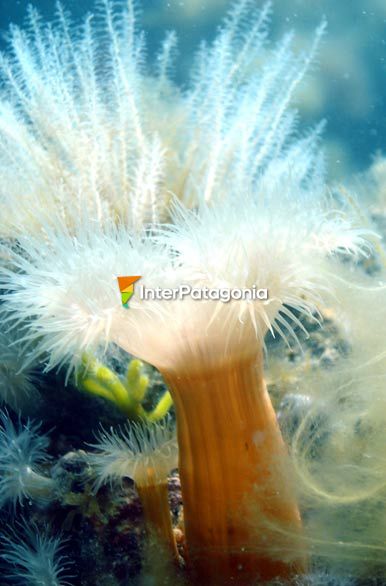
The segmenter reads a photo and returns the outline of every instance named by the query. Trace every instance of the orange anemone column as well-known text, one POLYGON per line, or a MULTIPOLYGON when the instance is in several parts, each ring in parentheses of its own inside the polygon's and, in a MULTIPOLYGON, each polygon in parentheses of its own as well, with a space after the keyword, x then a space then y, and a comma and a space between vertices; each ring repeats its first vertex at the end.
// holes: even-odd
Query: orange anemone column
POLYGON ((162 372, 172 394, 176 409, 179 447, 179 463, 184 509, 185 534, 188 551, 188 561, 193 583, 207 586, 230 585, 247 586, 276 577, 288 578, 305 570, 303 553, 294 544, 301 531, 300 516, 288 476, 288 457, 272 405, 263 380, 262 371, 262 356, 258 355, 248 360, 225 363, 214 369, 191 372, 162 372))
POLYGON ((137 490, 143 507, 146 526, 150 541, 160 548, 165 548, 165 555, 168 551, 173 560, 179 561, 179 557, 173 531, 168 499, 168 487, 167 482, 151 485, 137 486, 137 490))

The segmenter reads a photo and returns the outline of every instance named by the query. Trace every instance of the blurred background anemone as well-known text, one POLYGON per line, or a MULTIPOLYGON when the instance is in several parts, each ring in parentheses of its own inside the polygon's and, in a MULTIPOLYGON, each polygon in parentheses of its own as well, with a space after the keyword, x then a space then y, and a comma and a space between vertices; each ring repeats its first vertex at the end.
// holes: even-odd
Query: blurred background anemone
MULTIPOLYGON (((386 119, 384 112, 386 97, 385 75, 386 71, 386 3, 382 0, 354 0, 338 3, 334 0, 290 0, 275 0, 272 18, 273 39, 278 38, 291 27, 296 31, 296 49, 309 48, 316 27, 325 15, 328 21, 327 40, 321 45, 318 62, 299 91, 295 103, 301 113, 302 124, 306 127, 323 117, 328 121, 325 137, 329 172, 332 178, 341 179, 368 167, 375 153, 386 150, 386 119)), ((195 49, 202 38, 212 41, 218 25, 230 4, 230 0, 146 0, 142 5, 143 14, 142 23, 147 33, 150 53, 154 53, 161 43, 165 28, 176 30, 179 41, 179 58, 176 73, 178 83, 186 79, 195 49)), ((11 3, 7 0, 0 0, 0 50, 5 48, 6 32, 10 23, 23 24, 29 0, 17 0, 11 3)), ((62 4, 80 23, 85 13, 92 10, 93 0, 63 0, 62 4)), ((34 4, 44 17, 52 19, 55 3, 51 0, 37 0, 34 4)), ((263 5, 263 0, 257 0, 257 4, 263 5)))

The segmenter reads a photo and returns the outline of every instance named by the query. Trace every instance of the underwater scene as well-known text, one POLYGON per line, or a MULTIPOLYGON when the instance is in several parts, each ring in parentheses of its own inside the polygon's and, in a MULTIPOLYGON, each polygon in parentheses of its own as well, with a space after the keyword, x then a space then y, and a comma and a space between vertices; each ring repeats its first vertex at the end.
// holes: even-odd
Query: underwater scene
POLYGON ((386 586, 386 0, 275 0, 0 0, 0 586, 386 586))

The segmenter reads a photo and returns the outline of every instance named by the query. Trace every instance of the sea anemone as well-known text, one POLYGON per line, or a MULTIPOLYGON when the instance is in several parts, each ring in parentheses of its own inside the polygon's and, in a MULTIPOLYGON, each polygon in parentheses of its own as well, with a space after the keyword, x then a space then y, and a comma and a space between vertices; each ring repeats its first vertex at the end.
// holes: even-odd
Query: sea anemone
POLYGON ((148 532, 151 540, 156 540, 158 545, 170 551, 174 558, 178 557, 172 526, 168 502, 168 475, 178 464, 178 448, 174 430, 168 420, 161 422, 146 424, 133 423, 117 430, 101 430, 98 435, 98 442, 92 446, 98 451, 89 455, 90 462, 94 469, 97 476, 97 487, 108 481, 120 481, 124 478, 131 478, 134 482, 142 503, 148 532))
POLYGON ((9 566, 6 573, 6 577, 13 579, 19 584, 24 584, 30 586, 71 586, 68 573, 70 563, 62 553, 64 542, 60 537, 51 537, 46 530, 42 533, 35 524, 24 520, 17 525, 16 529, 10 529, 7 534, 2 534, 0 541, 0 556, 9 566))
POLYGON ((15 411, 24 410, 30 410, 32 403, 38 398, 37 383, 37 366, 36 361, 29 361, 27 350, 14 329, 8 328, 8 330, 0 332, 0 400, 11 406, 15 411))
MULTIPOLYGON (((328 271, 323 269, 326 255, 342 251, 357 255, 366 251, 365 231, 352 228, 340 211, 331 212, 324 201, 295 199, 295 190, 286 197, 276 191, 267 204, 265 192, 244 198, 242 206, 233 197, 218 206, 203 206, 198 214, 178 207, 175 216, 176 224, 154 237, 144 234, 134 236, 121 227, 110 226, 99 233, 92 222, 81 223, 74 237, 59 229, 49 231, 49 240, 20 235, 18 250, 12 253, 14 270, 2 268, 4 311, 20 319, 25 330, 24 340, 36 342, 35 355, 44 354, 48 356, 47 369, 66 363, 70 368, 81 363, 85 352, 91 353, 113 341, 131 353, 162 369, 172 368, 187 342, 209 328, 219 340, 219 352, 222 346, 224 332, 233 333, 227 344, 238 345, 240 334, 245 340, 248 332, 251 344, 256 337, 262 342, 267 330, 278 333, 287 339, 292 336, 291 321, 298 322, 292 308, 312 315, 322 300, 319 294, 328 288, 328 271), (141 287, 148 289, 160 287, 176 288, 184 283, 192 286, 225 289, 263 287, 269 292, 269 299, 255 303, 238 301, 227 303, 204 300, 198 304, 186 298, 182 304, 177 299, 160 302, 134 297, 130 304, 132 311, 126 311, 119 303, 117 276, 121 275, 142 274, 141 287), (294 215, 294 221, 289 225, 286 220, 289 209, 294 215), (222 230, 228 224, 228 234, 225 242, 222 230), (163 331, 161 336, 152 335, 157 331, 163 331)), ((211 356, 217 348, 211 341, 211 356)))
POLYGON ((53 498, 55 485, 53 480, 41 474, 38 467, 45 464, 49 459, 46 451, 49 441, 47 436, 39 433, 40 425, 29 420, 23 424, 20 419, 15 424, 6 411, 1 411, 0 416, 0 508, 9 502, 15 507, 17 503, 21 503, 26 499, 31 499, 40 502, 46 502, 53 498))
POLYGON ((289 422, 291 459, 294 465, 299 500, 307 510, 307 522, 304 529, 309 546, 315 548, 324 565, 347 575, 359 576, 365 580, 370 576, 379 576, 380 582, 384 581, 386 566, 384 537, 386 481, 384 446, 386 399, 384 390, 386 371, 386 339, 384 329, 379 327, 386 315, 386 290, 383 272, 376 279, 347 267, 342 268, 331 284, 334 294, 330 307, 336 326, 347 341, 346 352, 333 368, 321 372, 304 371, 296 384, 297 391, 308 399, 308 404, 297 411, 297 421, 289 422))
MULTIPOLYGON (((161 156, 164 166, 162 183, 149 171, 160 168, 149 154, 149 145, 159 144, 157 130, 151 125, 163 109, 141 110, 158 80, 146 84, 136 69, 141 48, 134 33, 132 3, 121 27, 113 17, 111 2, 103 0, 109 57, 102 82, 97 66, 99 62, 86 52, 94 47, 89 21, 86 35, 74 43, 63 37, 66 20, 51 44, 37 28, 29 48, 19 30, 14 31, 13 46, 18 50, 15 68, 28 88, 28 97, 20 90, 24 105, 20 109, 19 96, 13 100, 17 111, 28 105, 28 124, 17 121, 16 147, 7 139, 7 153, 24 153, 27 171, 33 165, 32 177, 45 178, 45 168, 52 169, 49 158, 66 162, 58 174, 68 189, 59 210, 51 210, 47 217, 31 206, 43 230, 31 236, 23 218, 16 209, 18 247, 10 251, 12 264, 3 271, 4 309, 27 323, 25 338, 38 342, 38 349, 49 355, 48 368, 67 363, 69 370, 82 359, 83 353, 105 348, 110 341, 161 370, 175 402, 188 563, 193 583, 250 585, 257 580, 288 579, 306 568, 304 552, 297 537, 302 531, 287 452, 263 378, 264 338, 268 331, 289 341, 296 339, 293 323, 302 328, 302 314, 316 320, 329 288, 329 274, 336 252, 356 257, 367 252, 366 236, 326 194, 322 156, 319 149, 321 127, 294 139, 296 115, 288 110, 290 99, 312 60, 324 27, 318 30, 308 55, 293 55, 289 34, 275 50, 267 53, 262 68, 257 67, 265 44, 268 7, 256 12, 254 0, 243 0, 234 6, 211 47, 204 44, 197 56, 190 88, 169 102, 172 126, 181 113, 177 151, 170 148, 161 156), (123 275, 139 275, 143 289, 168 288, 168 299, 142 298, 138 293, 131 299, 129 309, 122 307, 116 279, 123 275), (178 299, 172 291, 182 285, 202 291, 267 289, 265 300, 234 297, 227 302, 215 297, 178 299), (152 214, 150 225, 137 210, 139 204, 146 207, 150 189, 152 201, 165 202, 163 194, 173 191, 175 204, 165 206, 173 224, 159 224, 161 214, 152 214), (96 147, 68 166, 80 135, 69 145, 74 128, 84 131, 96 147), (273 534, 258 536, 250 520, 257 509, 261 528, 265 519, 288 535, 287 543, 273 534), (108 192, 125 199, 126 210, 119 223, 100 197, 108 192), (42 175, 33 157, 23 147, 31 141, 44 153, 42 175), (62 58, 52 52, 60 39, 70 60, 63 69, 62 58), (101 157, 108 172, 106 183, 95 175, 101 157), (84 205, 73 205, 78 193, 85 197, 84 205), (59 132, 51 133, 53 121, 59 120, 59 132), (89 191, 90 181, 103 187, 89 191), (150 116, 145 132, 141 121, 150 116), (73 207, 78 215, 68 222, 73 207), (40 87, 47 88, 42 102, 40 87), (103 225, 95 221, 102 213, 103 225)), ((33 188, 33 193, 46 193, 36 180, 27 181, 22 173, 19 180, 33 188)), ((113 437, 110 447, 122 447, 121 441, 113 437)), ((16 89, 11 79, 11 96, 16 89)))
POLYGON ((294 336, 291 322, 300 325, 296 312, 314 315, 329 288, 329 273, 335 251, 360 254, 366 247, 363 233, 350 225, 341 212, 329 213, 313 200, 287 200, 281 208, 276 189, 270 196, 269 206, 261 197, 245 196, 242 207, 232 197, 218 205, 202 206, 197 213, 178 209, 173 227, 160 229, 153 235, 132 236, 118 226, 100 233, 86 223, 75 237, 52 231, 46 244, 31 238, 20 238, 19 255, 13 259, 18 272, 6 272, 6 309, 28 321, 27 337, 41 340, 40 346, 50 357, 49 366, 79 360, 85 350, 113 341, 132 354, 151 363, 161 371, 170 390, 176 407, 186 534, 190 563, 198 580, 205 579, 211 585, 221 575, 226 583, 236 577, 241 584, 250 584, 253 576, 268 579, 300 572, 303 566, 302 553, 294 552, 291 560, 273 560, 269 551, 275 541, 268 542, 265 552, 255 551, 256 535, 245 522, 260 499, 262 513, 285 525, 292 540, 296 543, 293 534, 300 531, 300 517, 290 482, 286 451, 264 383, 262 362, 264 338, 267 331, 278 332, 289 340, 294 336), (183 283, 198 288, 239 288, 266 287, 270 296, 263 301, 164 300, 132 298, 129 310, 122 307, 116 277, 122 275, 141 275, 144 288, 177 287, 183 283), (290 225, 284 221, 288 209, 297 210, 290 225), (230 226, 225 243, 223 226, 230 226))
POLYGON ((175 434, 173 429, 168 421, 146 424, 132 423, 117 430, 111 429, 107 431, 103 429, 97 435, 97 443, 91 445, 98 451, 89 455, 91 464, 94 469, 98 479, 96 487, 100 486, 108 481, 119 481, 124 478, 131 478, 137 486, 145 487, 150 484, 164 483, 172 469, 177 468, 178 458, 178 449, 175 434))

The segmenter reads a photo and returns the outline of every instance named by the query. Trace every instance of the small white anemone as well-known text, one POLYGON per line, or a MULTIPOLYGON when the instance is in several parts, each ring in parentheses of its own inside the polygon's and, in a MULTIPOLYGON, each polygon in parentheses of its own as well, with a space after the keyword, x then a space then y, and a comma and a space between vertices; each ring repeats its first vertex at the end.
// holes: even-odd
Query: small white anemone
POLYGON ((152 486, 166 482, 170 471, 177 467, 178 461, 178 447, 174 429, 171 425, 168 418, 162 422, 147 424, 135 423, 127 424, 123 427, 116 429, 112 428, 108 431, 101 429, 97 436, 97 443, 90 445, 98 451, 90 454, 90 461, 95 471, 97 478, 97 488, 107 482, 120 481, 124 478, 131 478, 138 487, 152 486))
POLYGON ((24 407, 29 408, 32 400, 36 400, 38 393, 37 388, 36 361, 29 359, 29 352, 21 341, 15 329, 8 329, 5 331, 0 332, 0 400, 11 406, 15 411, 24 410, 24 407))
POLYGON ((70 563, 62 553, 64 542, 60 537, 51 537, 45 529, 42 533, 35 524, 23 519, 15 528, 9 529, 8 533, 1 536, 0 542, 1 546, 0 559, 4 560, 9 565, 4 576, 30 586, 71 586, 71 583, 67 580, 70 563))
POLYGON ((47 452, 49 441, 47 436, 39 433, 40 425, 29 420, 23 424, 20 419, 14 424, 6 411, 1 411, 0 416, 0 508, 9 502, 15 507, 17 503, 21 503, 26 499, 31 499, 41 502, 46 502, 52 498, 54 489, 54 481, 38 472, 39 465, 45 464, 49 459, 47 452))

